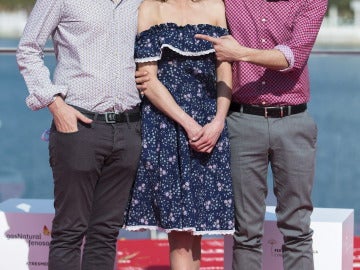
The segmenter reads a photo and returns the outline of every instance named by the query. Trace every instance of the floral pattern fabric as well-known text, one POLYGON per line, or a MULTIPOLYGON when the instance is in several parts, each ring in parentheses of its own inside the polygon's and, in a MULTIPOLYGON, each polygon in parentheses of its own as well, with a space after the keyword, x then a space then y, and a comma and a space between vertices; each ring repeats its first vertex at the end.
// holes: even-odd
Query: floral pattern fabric
MULTIPOLYGON (((142 109, 142 152, 136 179, 126 218, 126 228, 130 230, 149 229, 162 229, 168 232, 172 230, 184 230, 191 231, 195 234, 225 234, 233 232, 234 222, 232 184, 230 172, 230 154, 227 127, 225 127, 214 149, 211 154, 196 152, 189 147, 187 136, 183 128, 162 113, 144 97, 142 109)), ((154 26, 138 35, 136 40, 135 53, 136 62, 158 61, 158 78, 167 88, 181 108, 194 118, 202 126, 210 122, 216 114, 216 60, 212 43, 202 40, 198 40, 193 37, 197 32, 217 37, 227 34, 227 30, 219 27, 206 24, 179 26, 173 23, 167 23, 154 26)))

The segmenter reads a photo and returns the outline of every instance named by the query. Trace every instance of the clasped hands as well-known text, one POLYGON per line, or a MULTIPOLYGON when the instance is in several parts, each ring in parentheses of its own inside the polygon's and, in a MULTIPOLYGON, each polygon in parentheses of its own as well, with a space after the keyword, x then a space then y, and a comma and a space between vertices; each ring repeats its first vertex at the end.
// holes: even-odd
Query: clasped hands
POLYGON ((189 144, 192 149, 198 152, 211 153, 217 142, 220 136, 225 124, 225 119, 218 119, 215 117, 212 121, 202 127, 194 119, 193 123, 190 123, 189 127, 184 128, 187 133, 189 140, 189 144))
MULTIPOLYGON (((203 126, 199 124, 193 119, 190 121, 183 127, 186 132, 189 139, 188 143, 192 149, 198 152, 211 153, 217 142, 220 136, 225 124, 225 119, 220 119, 215 117, 212 121, 207 124, 203 126)), ((147 88, 147 84, 150 80, 150 77, 147 72, 141 71, 136 71, 136 75, 135 73, 137 87, 141 94, 144 94, 147 88)))

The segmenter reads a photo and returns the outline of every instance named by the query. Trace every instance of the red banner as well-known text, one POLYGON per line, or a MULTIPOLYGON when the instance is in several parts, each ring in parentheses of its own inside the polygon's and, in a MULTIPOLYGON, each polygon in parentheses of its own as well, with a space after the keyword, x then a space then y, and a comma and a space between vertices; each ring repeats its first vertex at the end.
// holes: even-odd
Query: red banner
MULTIPOLYGON (((117 270, 169 270, 169 246, 167 240, 118 240, 117 263, 117 270)), ((223 252, 224 254, 224 246, 223 239, 204 239, 202 242, 202 247, 201 270, 222 270, 224 263, 223 252)))
POLYGON ((354 240, 354 270, 360 270, 360 237, 355 237, 354 240))
MULTIPOLYGON (((143 240, 118 240, 117 263, 117 270, 169 270, 169 246, 167 240, 152 240, 147 239, 143 240)), ((202 247, 201 270, 224 270, 224 260, 223 256, 224 250, 224 244, 223 239, 202 239, 202 247)), ((360 270, 360 237, 354 237, 354 270, 360 270)))

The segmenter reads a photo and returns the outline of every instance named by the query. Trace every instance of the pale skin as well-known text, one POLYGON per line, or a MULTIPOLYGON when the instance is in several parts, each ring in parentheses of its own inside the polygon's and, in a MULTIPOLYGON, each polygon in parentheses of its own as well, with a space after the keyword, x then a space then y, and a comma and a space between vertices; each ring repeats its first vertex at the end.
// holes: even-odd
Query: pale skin
POLYGON ((53 116, 54 123, 56 127, 57 131, 64 133, 70 133, 78 131, 78 127, 77 125, 78 121, 84 122, 84 123, 89 124, 93 121, 88 118, 71 106, 67 105, 59 95, 48 107, 53 116))
MULTIPOLYGON (((213 120, 204 126, 200 125, 178 105, 166 87, 161 83, 157 77, 157 62, 150 62, 139 64, 136 76, 137 83, 146 81, 146 86, 142 92, 157 108, 184 128, 189 140, 189 144, 195 151, 210 153, 213 149, 225 125, 225 120, 230 103, 232 82, 231 71, 231 64, 225 61, 217 61, 217 66, 216 70, 217 78, 217 111, 213 120)), ((226 27, 224 4, 221 0, 202 0, 198 1, 184 0, 169 0, 165 2, 154 0, 145 0, 141 5, 139 9, 138 22, 138 32, 142 32, 154 25, 171 22, 181 26, 188 24, 194 25, 199 24, 209 24, 224 27, 226 27)), ((171 269, 176 270, 196 270, 200 268, 201 248, 201 236, 196 236, 184 231, 172 231, 168 236, 170 247, 170 259, 171 269)))
POLYGON ((212 42, 216 52, 217 59, 220 61, 225 61, 232 62, 239 61, 246 62, 261 66, 269 69, 276 70, 281 70, 286 69, 289 65, 284 55, 280 50, 274 49, 270 49, 266 50, 262 49, 256 49, 243 46, 236 41, 231 35, 224 36, 219 38, 214 38, 206 35, 198 34, 194 37, 212 42))

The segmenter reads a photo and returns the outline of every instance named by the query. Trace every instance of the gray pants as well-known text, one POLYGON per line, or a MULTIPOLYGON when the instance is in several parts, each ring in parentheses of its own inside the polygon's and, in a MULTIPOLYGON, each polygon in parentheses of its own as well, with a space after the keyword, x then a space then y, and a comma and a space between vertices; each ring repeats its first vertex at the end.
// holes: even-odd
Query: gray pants
POLYGON ((135 122, 110 124, 94 121, 90 126, 79 122, 79 132, 65 134, 58 132, 53 124, 50 134, 49 150, 50 154, 50 163, 53 171, 54 183, 54 197, 55 215, 52 227, 52 238, 49 255, 49 270, 113 270, 116 251, 116 243, 119 230, 124 221, 124 211, 127 205, 130 191, 134 180, 141 148, 140 122, 135 122), (81 259, 81 246, 85 236, 85 242, 81 259))
POLYGON ((313 208, 311 197, 311 193, 313 185, 316 141, 317 137, 317 127, 313 120, 306 112, 280 118, 269 118, 236 112, 230 112, 227 121, 229 130, 231 149, 231 164, 235 203, 235 209, 236 225, 234 237, 233 264, 233 270, 262 270, 262 242, 264 218, 266 208, 265 201, 267 194, 267 171, 270 164, 273 175, 274 191, 277 201, 276 211, 278 227, 284 238, 283 252, 284 270, 314 270, 312 248, 312 236, 313 232, 310 228, 310 218, 313 208))

